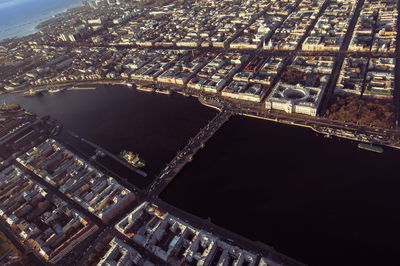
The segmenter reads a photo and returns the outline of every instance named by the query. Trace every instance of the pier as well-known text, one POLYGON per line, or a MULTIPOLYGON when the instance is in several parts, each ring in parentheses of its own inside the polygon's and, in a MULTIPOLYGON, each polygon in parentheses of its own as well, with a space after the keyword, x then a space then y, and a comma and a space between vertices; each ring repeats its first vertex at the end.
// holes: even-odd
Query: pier
POLYGON ((197 151, 204 147, 205 143, 212 137, 225 122, 227 122, 233 113, 223 108, 208 124, 197 133, 195 137, 191 138, 185 147, 180 151, 177 154, 167 165, 156 178, 152 183, 148 189, 148 196, 153 199, 157 198, 158 196, 167 186, 186 164, 192 160, 197 151))
POLYGON ((73 86, 67 89, 68 90, 95 90, 98 88, 94 87, 79 87, 73 86))
POLYGON ((147 173, 146 173, 143 171, 134 167, 123 160, 116 156, 112 153, 108 151, 94 143, 90 141, 80 137, 78 135, 71 131, 68 131, 69 134, 74 137, 85 143, 94 148, 104 153, 105 154, 118 162, 131 170, 144 177, 147 177, 147 173))

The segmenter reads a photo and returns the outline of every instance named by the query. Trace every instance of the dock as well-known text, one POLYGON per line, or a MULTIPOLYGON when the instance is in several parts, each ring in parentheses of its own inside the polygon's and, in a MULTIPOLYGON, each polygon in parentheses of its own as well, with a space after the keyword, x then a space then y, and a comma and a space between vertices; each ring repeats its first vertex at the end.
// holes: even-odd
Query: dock
POLYGON ((67 89, 68 90, 96 90, 96 87, 76 87, 74 86, 67 89))
POLYGON ((117 156, 101 147, 94 143, 90 141, 78 136, 78 135, 71 131, 68 131, 69 134, 74 137, 85 143, 99 151, 103 152, 106 155, 110 157, 131 170, 144 177, 147 177, 147 173, 139 169, 134 167, 128 163, 121 159, 117 156))

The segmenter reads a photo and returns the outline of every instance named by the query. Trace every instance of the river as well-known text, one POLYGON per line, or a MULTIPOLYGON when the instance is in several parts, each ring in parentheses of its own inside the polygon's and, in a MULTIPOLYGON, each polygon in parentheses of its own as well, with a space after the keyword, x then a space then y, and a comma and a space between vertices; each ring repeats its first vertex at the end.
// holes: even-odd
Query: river
POLYGON ((7 103, 17 103, 26 109, 33 111, 40 116, 49 115, 62 123, 64 127, 61 137, 87 154, 92 155, 94 149, 88 149, 87 145, 74 141, 72 137, 68 136, 68 130, 90 141, 95 143, 116 155, 123 149, 139 153, 140 157, 146 161, 146 166, 143 170, 149 175, 145 178, 131 171, 112 160, 101 160, 100 162, 117 174, 125 177, 135 185, 142 188, 148 185, 152 180, 176 154, 178 150, 185 146, 190 137, 192 137, 214 117, 217 111, 203 106, 197 99, 174 94, 170 96, 153 93, 142 92, 122 86, 110 86, 98 85, 96 90, 78 91, 66 91, 51 95, 47 94, 37 97, 24 97, 20 95, 0 95, 1 104, 5 98, 7 103))
MULTIPOLYGON (((327 139, 309 129, 279 124, 263 120, 236 116, 231 118, 206 144, 183 169, 161 195, 163 200, 198 216, 210 219, 216 224, 254 240, 263 242, 274 247, 280 252, 310 265, 397 265, 400 248, 398 244, 400 217, 398 205, 400 201, 400 181, 397 175, 397 162, 400 153, 396 150, 388 148, 381 154, 358 149, 355 142, 335 138, 327 139)), ((110 162, 103 162, 112 169, 125 177, 136 186, 145 187, 189 140, 216 114, 215 110, 202 106, 197 99, 175 95, 170 96, 141 92, 121 86, 99 86, 96 91, 72 91, 32 98, 15 95, 0 96, 0 101, 14 102, 41 115, 50 115, 63 123, 64 129, 61 136, 66 138, 70 130, 116 154, 123 148, 137 152, 146 160, 145 171, 149 173, 149 178, 144 178, 110 162)), ((79 150, 88 150, 81 144, 75 144, 79 150)))
POLYGON ((278 251, 302 262, 313 265, 398 265, 400 247, 397 243, 400 236, 399 221, 400 183, 396 161, 400 158, 400 152, 386 147, 383 154, 374 153, 357 148, 357 143, 336 138, 327 139, 309 129, 285 125, 252 118, 234 117, 220 129, 199 153, 193 158, 193 162, 185 167, 160 196, 165 201, 198 216, 210 219, 216 224, 254 240, 262 242, 272 246, 278 251))

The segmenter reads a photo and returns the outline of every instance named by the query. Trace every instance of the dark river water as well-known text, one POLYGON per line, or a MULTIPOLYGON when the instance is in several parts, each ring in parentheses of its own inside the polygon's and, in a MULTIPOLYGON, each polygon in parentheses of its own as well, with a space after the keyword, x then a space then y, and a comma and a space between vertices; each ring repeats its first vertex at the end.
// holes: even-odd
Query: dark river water
POLYGON ((64 127, 61 137, 68 143, 89 155, 94 154, 94 149, 70 136, 68 130, 96 144, 117 155, 124 149, 139 153, 140 157, 146 161, 146 166, 143 170, 148 173, 148 177, 143 177, 124 167, 110 159, 100 160, 100 163, 106 166, 119 175, 125 177, 132 183, 141 188, 146 187, 175 155, 177 151, 185 146, 189 138, 193 136, 213 118, 218 111, 202 106, 196 98, 186 97, 179 95, 164 95, 153 93, 141 92, 121 86, 98 86, 98 90, 84 91, 67 91, 51 95, 46 94, 39 97, 24 97, 20 95, 14 95, 0 96, 1 103, 6 99, 7 103, 18 103, 23 107, 36 113, 41 116, 49 115, 62 123, 64 127))
POLYGON ((386 147, 383 155, 358 149, 357 143, 343 140, 322 138, 309 129, 289 126, 251 118, 234 117, 217 132, 201 151, 194 156, 193 161, 182 170, 160 197, 167 202, 203 218, 210 218, 216 224, 255 240, 262 241, 287 255, 310 265, 399 265, 400 246, 398 242, 400 235, 399 223, 400 183, 397 164, 400 157, 398 151, 386 147))
MULTIPOLYGON (((388 148, 381 154, 360 150, 355 142, 335 139, 326 139, 308 129, 283 125, 266 121, 242 117, 232 117, 210 140, 183 169, 162 194, 161 198, 167 202, 203 218, 210 217, 214 223, 254 240, 264 242, 279 251, 302 262, 312 265, 399 265, 400 213, 400 184, 397 165, 400 153, 388 148)), ((145 170, 150 177, 144 178, 109 160, 100 161, 119 175, 124 176, 137 187, 145 187, 201 127, 216 114, 215 110, 202 107, 196 99, 175 95, 171 96, 143 93, 121 87, 101 87, 95 91, 75 91, 33 98, 18 96, 0 96, 1 102, 5 97, 8 103, 14 102, 41 115, 50 115, 63 123, 64 129, 61 137, 84 152, 93 153, 93 149, 75 141, 66 133, 70 130, 116 154, 125 149, 137 152, 146 160, 145 170)))

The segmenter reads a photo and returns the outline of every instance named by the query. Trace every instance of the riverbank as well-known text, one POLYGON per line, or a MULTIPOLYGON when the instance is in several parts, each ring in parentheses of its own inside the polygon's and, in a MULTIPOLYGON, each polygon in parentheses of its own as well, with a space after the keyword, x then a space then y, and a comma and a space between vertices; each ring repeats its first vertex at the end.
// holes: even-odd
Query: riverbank
POLYGON ((285 121, 287 120, 280 121, 276 118, 273 118, 243 113, 239 114, 241 115, 264 120, 271 121, 283 124, 295 126, 302 127, 310 129, 319 134, 325 135, 328 139, 333 136, 353 141, 370 143, 377 144, 397 149, 400 149, 400 144, 396 144, 382 143, 377 140, 370 140, 363 137, 357 137, 356 134, 349 131, 344 131, 344 129, 325 128, 323 129, 314 126, 297 123, 293 121, 285 121))
MULTIPOLYGON (((148 177, 143 177, 107 157, 98 159, 99 162, 120 176, 128 176, 128 181, 140 188, 144 188, 148 186, 156 175, 160 173, 165 166, 176 154, 177 150, 182 149, 190 138, 196 135, 201 128, 216 115, 216 110, 201 105, 197 99, 174 94, 167 96, 161 94, 140 92, 135 89, 119 85, 96 85, 96 90, 65 90, 61 92, 52 94, 44 93, 40 96, 34 97, 25 97, 21 94, 10 94, 0 96, 0 102, 12 103, 17 102, 24 108, 32 111, 40 116, 49 115, 63 124, 65 129, 72 131, 81 137, 98 145, 117 156, 122 150, 128 150, 139 154, 146 162, 146 167, 142 170, 148 173, 148 177)), ((87 151, 88 158, 94 154, 94 149, 87 148, 85 144, 83 149, 87 151)), ((75 141, 70 137, 72 143, 81 149, 82 143, 75 141)), ((79 84, 83 87, 89 87, 89 85, 79 84)))
POLYGON ((400 149, 400 136, 398 131, 393 129, 379 128, 352 124, 352 123, 331 120, 321 117, 315 117, 296 114, 290 114, 278 111, 265 109, 263 105, 259 103, 252 103, 226 98, 217 94, 213 94, 187 89, 185 85, 169 84, 148 81, 118 80, 96 80, 94 81, 83 81, 59 83, 35 86, 37 88, 75 86, 83 86, 100 84, 101 85, 121 85, 129 87, 133 84, 144 85, 153 85, 165 88, 173 92, 186 96, 196 97, 202 105, 219 110, 223 107, 233 108, 235 114, 296 126, 308 128, 320 134, 342 138, 360 142, 366 142, 389 147, 400 149))
MULTIPOLYGON (((333 121, 318 117, 300 117, 299 115, 291 114, 264 109, 247 107, 239 110, 235 110, 235 114, 254 118, 266 120, 283 124, 307 128, 312 130, 317 133, 322 134, 328 137, 333 136, 354 141, 371 143, 398 149, 400 149, 400 145, 398 133, 388 129, 378 128, 367 128, 364 126, 360 126, 348 123, 343 123, 339 121, 333 121)), ((211 102, 199 97, 201 103, 206 106, 218 109, 220 108, 215 102, 211 102)), ((226 101, 226 105, 232 105, 233 102, 221 97, 218 99, 218 103, 226 101)))
POLYGON ((382 242, 388 233, 395 232, 398 215, 390 211, 395 207, 398 197, 399 182, 394 173, 397 167, 393 162, 399 151, 388 148, 381 154, 363 151, 357 147, 357 143, 334 137, 325 138, 306 127, 299 127, 242 115, 236 115, 218 131, 196 155, 193 161, 178 174, 161 195, 161 199, 172 205, 205 219, 209 216, 214 223, 255 241, 260 241, 274 247, 277 251, 310 265, 338 265, 345 256, 345 265, 370 265, 377 262, 374 253, 384 257, 386 262, 394 258, 398 251, 391 252, 390 247, 396 242, 385 243, 385 247, 374 245, 382 242), (370 227, 384 228, 384 234, 380 230, 371 234, 370 227), (387 220, 391 221, 389 226, 387 220))
POLYGON ((96 90, 96 87, 71 87, 66 90, 96 90))

